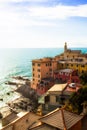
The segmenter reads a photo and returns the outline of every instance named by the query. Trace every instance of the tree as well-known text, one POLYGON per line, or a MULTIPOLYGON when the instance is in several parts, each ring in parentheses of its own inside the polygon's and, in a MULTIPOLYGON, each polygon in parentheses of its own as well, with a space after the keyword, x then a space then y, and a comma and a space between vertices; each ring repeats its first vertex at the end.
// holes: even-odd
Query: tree
POLYGON ((85 84, 83 85, 87 84, 87 72, 83 73, 82 73, 80 77, 82 84, 85 84))
MULTIPOLYGON (((72 105, 72 110, 73 112, 77 112, 78 114, 82 112, 83 110, 82 102, 83 103, 87 101, 87 88, 81 88, 76 92, 75 92, 70 96, 69 103, 68 103, 71 107, 72 105)), ((67 105, 66 107, 68 107, 67 105)))

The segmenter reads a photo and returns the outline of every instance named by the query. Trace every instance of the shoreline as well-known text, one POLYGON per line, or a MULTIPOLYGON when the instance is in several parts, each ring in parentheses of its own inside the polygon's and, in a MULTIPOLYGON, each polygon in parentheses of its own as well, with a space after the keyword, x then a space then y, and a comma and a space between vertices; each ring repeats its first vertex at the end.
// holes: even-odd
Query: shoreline
MULTIPOLYGON (((3 116, 3 117, 8 116, 6 115, 10 113, 8 112, 13 112, 17 113, 21 111, 34 111, 35 107, 36 101, 35 102, 33 101, 35 100, 33 96, 33 100, 31 94, 30 94, 31 90, 33 94, 34 92, 34 97, 35 95, 34 89, 33 91, 30 87, 30 81, 31 83, 30 79, 20 76, 14 76, 16 77, 12 77, 12 80, 14 81, 9 81, 5 83, 6 86, 12 89, 12 91, 10 91, 6 93, 5 93, 4 97, 6 96, 7 98, 8 96, 7 100, 10 96, 10 98, 13 98, 12 95, 10 94, 14 93, 12 94, 17 94, 17 98, 16 96, 14 99, 10 99, 10 100, 6 102, 2 96, 0 95, 2 97, 0 101, 1 104, 1 101, 3 105, 0 105, 0 111, 3 116), (6 112, 7 114, 4 113, 4 111, 5 111, 8 111, 6 112), (3 109, 4 109, 6 110, 3 111, 3 109), (26 93, 29 92, 28 94, 26 93), (29 89, 30 91, 28 91, 29 89), (31 96, 31 98, 29 97, 31 96)), ((36 97, 37 99, 37 94, 36 97)))

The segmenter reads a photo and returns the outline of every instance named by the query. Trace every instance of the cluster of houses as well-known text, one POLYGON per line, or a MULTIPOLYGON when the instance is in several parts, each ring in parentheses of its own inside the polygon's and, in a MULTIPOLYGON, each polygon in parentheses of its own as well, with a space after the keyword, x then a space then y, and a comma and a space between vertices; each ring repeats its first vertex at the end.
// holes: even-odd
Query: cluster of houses
POLYGON ((66 110, 65 109, 64 105, 67 100, 73 92, 77 92, 82 86, 80 83, 80 80, 79 75, 83 73, 87 72, 87 54, 81 54, 83 53, 79 50, 71 50, 67 48, 67 43, 65 43, 64 48, 64 53, 61 54, 52 58, 53 57, 48 57, 40 59, 33 60, 32 63, 32 77, 31 88, 33 88, 39 96, 38 102, 39 106, 36 113, 33 113, 29 111, 27 112, 23 111, 18 113, 14 113, 14 112, 11 113, 0 121, 0 130, 86 130, 87 128, 87 106, 86 104, 83 108, 83 112, 79 115, 76 114, 66 110))
POLYGON ((17 114, 16 113, 12 113, 6 117, 1 120, 0 123, 0 130, 86 130, 87 128, 87 116, 79 115, 75 114, 65 110, 64 108, 58 108, 54 110, 43 116, 40 116, 31 112, 23 112, 23 111, 17 114))
POLYGON ((52 58, 53 57, 48 57, 40 59, 36 59, 32 61, 32 82, 31 87, 36 90, 39 95, 41 95, 45 93, 50 87, 56 83, 68 83, 66 82, 75 83, 80 83, 79 75, 81 75, 83 73, 87 72, 87 54, 82 54, 80 50, 71 50, 67 48, 67 43, 65 43, 64 48, 64 53, 61 54, 52 58))

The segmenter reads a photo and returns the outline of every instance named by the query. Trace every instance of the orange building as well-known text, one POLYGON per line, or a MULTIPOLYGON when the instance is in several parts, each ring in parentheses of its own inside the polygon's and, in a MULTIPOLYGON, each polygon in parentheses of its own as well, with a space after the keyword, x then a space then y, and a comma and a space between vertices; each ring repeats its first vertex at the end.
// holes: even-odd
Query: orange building
POLYGON ((57 68, 57 63, 54 59, 53 61, 53 58, 47 58, 49 57, 41 59, 33 60, 32 63, 32 88, 36 89, 38 84, 42 81, 40 80, 43 80, 45 78, 52 78, 53 77, 53 73, 57 68))

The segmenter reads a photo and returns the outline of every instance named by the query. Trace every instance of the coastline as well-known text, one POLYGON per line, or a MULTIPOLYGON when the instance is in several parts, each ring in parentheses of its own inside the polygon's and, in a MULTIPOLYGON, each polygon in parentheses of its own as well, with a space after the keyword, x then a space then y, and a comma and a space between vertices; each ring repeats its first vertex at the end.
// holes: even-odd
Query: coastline
POLYGON ((7 116, 10 112, 13 112, 18 113, 22 111, 33 111, 35 108, 35 103, 37 102, 34 102, 35 98, 34 100, 34 95, 37 101, 37 96, 34 91, 34 89, 33 91, 30 87, 30 80, 27 78, 19 76, 16 77, 12 77, 13 80, 7 82, 4 84, 8 87, 9 86, 11 90, 8 92, 6 92, 6 94, 4 96, 0 95, 0 112, 2 113, 3 117, 7 116), (29 98, 32 97, 33 93, 34 93, 34 94, 33 98, 29 98), (32 96, 31 94, 32 91, 32 96), (13 92, 13 97, 12 95, 13 92), (5 99, 6 97, 6 101, 5 99), (31 91, 28 91, 29 90, 31 91))

